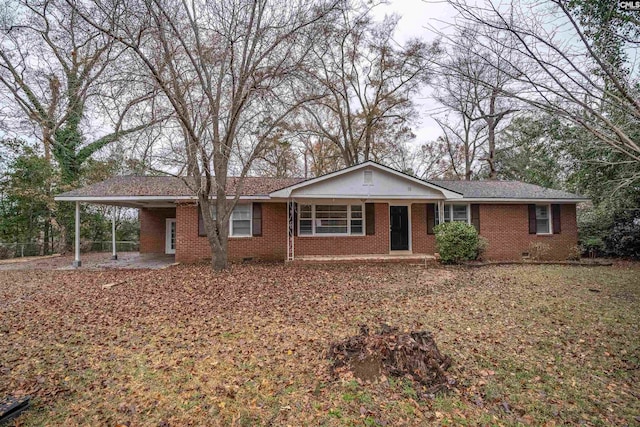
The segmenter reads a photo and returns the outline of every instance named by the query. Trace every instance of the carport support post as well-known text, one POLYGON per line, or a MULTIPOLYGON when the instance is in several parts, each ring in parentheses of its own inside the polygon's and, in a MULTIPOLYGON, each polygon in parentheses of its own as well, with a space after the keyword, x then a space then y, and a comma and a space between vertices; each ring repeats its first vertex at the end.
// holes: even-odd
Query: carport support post
POLYGON ((113 209, 112 218, 112 255, 111 259, 113 260, 117 260, 118 258, 116 250, 116 215, 117 209, 114 205, 113 209))
POLYGON ((73 267, 77 268, 81 266, 80 253, 80 205, 79 201, 76 201, 75 214, 75 233, 74 240, 75 258, 73 262, 73 267))

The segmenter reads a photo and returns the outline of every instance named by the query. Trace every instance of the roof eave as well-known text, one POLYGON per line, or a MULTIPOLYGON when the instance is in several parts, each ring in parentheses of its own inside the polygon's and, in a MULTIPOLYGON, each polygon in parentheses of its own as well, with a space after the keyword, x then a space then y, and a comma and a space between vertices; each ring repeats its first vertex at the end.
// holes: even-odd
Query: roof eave
MULTIPOLYGON (((67 196, 62 195, 54 197, 54 201, 67 201, 103 203, 111 201, 117 202, 124 201, 165 201, 169 202, 184 201, 194 201, 198 199, 197 196, 170 196, 166 195, 162 196, 67 196)), ((270 195, 248 195, 239 197, 240 200, 270 200, 270 195)), ((231 195, 226 198, 233 199, 236 197, 231 195)))
POLYGON ((478 198, 464 197, 456 200, 461 202, 490 203, 530 203, 534 202, 545 203, 579 203, 590 202, 591 200, 587 198, 490 198, 486 197, 478 198))

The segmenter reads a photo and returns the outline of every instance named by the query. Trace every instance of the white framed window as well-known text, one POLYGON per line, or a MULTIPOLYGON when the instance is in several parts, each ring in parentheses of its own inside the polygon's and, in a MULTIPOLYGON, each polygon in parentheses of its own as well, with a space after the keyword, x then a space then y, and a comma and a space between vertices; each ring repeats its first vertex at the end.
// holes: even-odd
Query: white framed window
POLYGON ((348 205, 316 205, 315 207, 314 226, 316 234, 348 234, 348 205))
POLYGON ((241 237, 251 236, 252 224, 251 225, 252 217, 252 204, 237 204, 234 208, 231 216, 230 225, 230 235, 236 237, 241 237))
POLYGON ((549 205, 536 205, 536 234, 552 234, 551 210, 549 205))
MULTIPOLYGON (((242 204, 236 204, 232 212, 229 223, 230 227, 229 235, 232 237, 248 237, 252 236, 252 204, 248 203, 244 203, 242 204)), ((217 218, 216 210, 216 206, 212 204, 211 208, 212 212, 212 216, 214 220, 217 218)))
POLYGON ((299 235, 313 235, 313 209, 312 205, 300 205, 299 214, 298 213, 299 221, 299 235))
POLYGON ((350 205, 350 234, 355 235, 364 235, 364 214, 362 205, 350 205))
POLYGON ((451 209, 452 219, 453 222, 469 222, 468 215, 468 205, 464 204, 454 204, 451 209))
MULTIPOLYGON (((444 222, 465 222, 470 224, 470 213, 469 204, 444 204, 444 222)), ((440 223, 439 207, 436 203, 435 210, 435 221, 436 225, 440 223)))
POLYGON ((337 205, 325 204, 323 205, 299 205, 298 216, 298 236, 305 236, 322 235, 326 236, 349 235, 364 235, 364 208, 362 204, 354 205, 337 205))

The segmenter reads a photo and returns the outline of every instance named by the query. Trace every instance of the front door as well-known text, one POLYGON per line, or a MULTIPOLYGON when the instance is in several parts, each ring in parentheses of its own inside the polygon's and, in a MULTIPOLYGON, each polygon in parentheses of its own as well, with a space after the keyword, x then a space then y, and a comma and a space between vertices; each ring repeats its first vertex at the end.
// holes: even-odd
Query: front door
POLYGON ((175 254, 176 248, 176 219, 170 218, 166 220, 166 245, 165 250, 166 254, 175 254))
POLYGON ((404 251, 409 250, 409 225, 408 206, 390 206, 390 228, 391 250, 394 251, 404 251))

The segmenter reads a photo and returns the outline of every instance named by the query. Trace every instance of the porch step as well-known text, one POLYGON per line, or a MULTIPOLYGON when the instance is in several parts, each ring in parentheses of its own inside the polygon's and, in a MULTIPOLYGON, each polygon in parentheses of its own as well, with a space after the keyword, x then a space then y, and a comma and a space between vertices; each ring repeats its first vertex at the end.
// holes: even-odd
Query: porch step
POLYGON ((322 255, 316 256, 303 256, 297 257, 292 261, 288 261, 291 263, 301 264, 342 263, 406 263, 413 264, 436 265, 437 261, 434 255, 416 254, 391 255, 379 254, 370 254, 366 255, 356 255, 326 256, 322 255))

